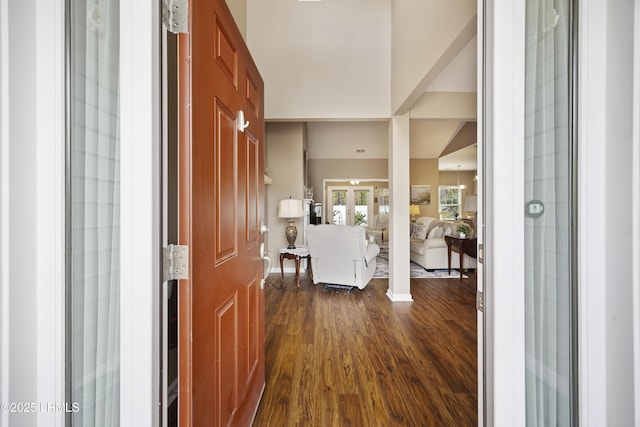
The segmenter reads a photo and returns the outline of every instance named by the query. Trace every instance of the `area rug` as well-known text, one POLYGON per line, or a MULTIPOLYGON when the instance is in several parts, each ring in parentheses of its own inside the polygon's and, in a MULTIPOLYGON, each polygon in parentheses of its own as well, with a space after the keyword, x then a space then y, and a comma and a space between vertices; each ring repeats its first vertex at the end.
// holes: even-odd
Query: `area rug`
MULTIPOLYGON (((452 269, 450 275, 447 269, 428 271, 418 264, 412 261, 410 263, 410 278, 459 278, 461 273, 456 269, 452 269)), ((382 250, 376 258, 376 269, 373 278, 389 278, 388 251, 382 250)), ((462 278, 469 278, 466 274, 462 278)))

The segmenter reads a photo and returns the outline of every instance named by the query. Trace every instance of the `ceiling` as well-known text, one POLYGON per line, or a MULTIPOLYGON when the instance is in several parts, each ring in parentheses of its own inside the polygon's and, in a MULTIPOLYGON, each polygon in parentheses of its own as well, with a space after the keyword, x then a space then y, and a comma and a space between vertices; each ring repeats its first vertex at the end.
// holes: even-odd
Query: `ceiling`
POLYGON ((444 171, 450 170, 473 171, 477 170, 477 144, 474 144, 439 158, 439 170, 444 171))
MULTIPOLYGON (((434 0, 411 0, 408 7, 405 0, 365 0, 302 2, 287 0, 247 0, 247 38, 250 49, 265 81, 265 114, 268 121, 307 121, 309 128, 309 142, 320 146, 308 147, 312 158, 366 158, 387 153, 386 140, 388 136, 385 124, 391 116, 390 88, 391 72, 398 57, 413 57, 418 68, 426 63, 419 56, 438 58, 415 89, 423 90, 423 97, 435 100, 429 109, 414 108, 422 100, 404 102, 410 112, 411 158, 438 158, 467 122, 476 118, 474 97, 473 112, 459 113, 450 98, 477 92, 477 40, 473 35, 462 37, 454 33, 444 36, 450 29, 449 19, 457 20, 455 11, 473 4, 468 0, 452 0, 450 5, 434 0), (392 13, 414 11, 432 24, 428 28, 416 27, 416 13, 404 16, 401 22, 410 22, 420 40, 429 40, 426 45, 407 39, 400 45, 390 43, 391 38, 397 41, 396 26, 392 27, 389 18, 392 13), (434 52, 445 52, 434 56, 434 52)), ((443 168, 477 169, 471 160, 476 140, 472 137, 466 145, 472 148, 447 155, 442 161, 443 168)))

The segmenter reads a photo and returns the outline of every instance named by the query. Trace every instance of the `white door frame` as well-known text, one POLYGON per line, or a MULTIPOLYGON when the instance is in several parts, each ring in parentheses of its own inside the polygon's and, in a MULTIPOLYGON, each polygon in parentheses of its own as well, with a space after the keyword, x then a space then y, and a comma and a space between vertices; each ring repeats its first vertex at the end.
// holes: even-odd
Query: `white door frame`
POLYGON ((120 26, 121 130, 121 371, 120 394, 121 425, 159 425, 160 380, 159 311, 161 278, 160 247, 161 225, 160 221, 161 135, 160 107, 161 103, 161 41, 160 2, 154 1, 121 2, 120 9, 120 26))
MULTIPOLYGON (((477 37, 476 48, 478 53, 476 62, 477 68, 477 103, 476 107, 477 115, 477 157, 476 161, 478 181, 476 193, 477 197, 476 230, 478 258, 476 274, 476 289, 482 296, 484 306, 485 292, 485 286, 484 249, 485 245, 484 228, 485 215, 484 211, 485 177, 484 151, 485 143, 484 126, 485 108, 484 81, 485 69, 484 46, 485 42, 484 31, 485 26, 484 11, 484 0, 478 0, 477 9, 477 37)), ((477 355, 478 427, 485 427, 486 402, 487 395, 485 391, 487 386, 485 366, 487 342, 485 336, 486 332, 485 315, 486 307, 481 310, 477 310, 477 338, 476 342, 477 355)))
MULTIPOLYGON (((634 74, 633 81, 634 85, 633 104, 633 146, 632 161, 633 165, 632 192, 632 212, 640 212, 640 0, 635 0, 634 31, 634 74)), ((635 425, 640 425, 640 328, 634 328, 634 405, 637 409, 635 413, 635 425)), ((640 325, 640 263, 635 262, 633 266, 633 273, 632 286, 634 291, 633 300, 633 325, 640 325)), ((634 220, 632 234, 632 255, 635 260, 640 259, 640 222, 634 220)))
POLYGON ((524 176, 522 172, 524 163, 524 54, 525 0, 484 0, 484 17, 485 21, 484 42, 485 76, 483 120, 484 130, 484 185, 479 186, 484 188, 484 227, 485 347, 485 409, 484 418, 488 426, 520 426, 525 424, 525 418, 524 283, 524 176), (509 194, 512 203, 494 208, 499 194, 509 194))

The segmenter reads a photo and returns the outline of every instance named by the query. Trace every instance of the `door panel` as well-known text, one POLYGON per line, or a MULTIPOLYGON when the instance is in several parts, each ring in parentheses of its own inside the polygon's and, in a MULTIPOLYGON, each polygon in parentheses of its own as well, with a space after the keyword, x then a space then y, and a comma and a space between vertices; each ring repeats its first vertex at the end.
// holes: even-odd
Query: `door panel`
POLYGON ((329 203, 327 203, 329 209, 329 213, 328 217, 332 218, 332 224, 345 225, 347 224, 348 211, 347 213, 347 199, 348 189, 332 189, 330 186, 329 191, 329 203))
POLYGON ((235 115, 220 102, 220 100, 216 99, 215 108, 215 137, 214 141, 215 147, 216 169, 212 172, 216 190, 215 210, 216 214, 215 223, 217 227, 216 234, 216 263, 220 263, 230 257, 236 255, 237 251, 236 244, 237 226, 236 219, 237 193, 236 188, 238 175, 236 156, 235 129, 235 115))
POLYGON ((257 207, 259 202, 259 190, 260 180, 259 165, 260 153, 259 149, 260 145, 258 139, 247 131, 246 134, 246 141, 245 145, 246 151, 246 203, 247 207, 246 214, 246 245, 257 244, 259 236, 259 224, 258 211, 257 207))
POLYGON ((264 126, 262 115, 263 82, 233 21, 224 0, 195 0, 190 3, 191 28, 189 34, 180 35, 180 195, 180 243, 190 245, 190 280, 180 283, 179 322, 180 385, 179 406, 181 425, 206 426, 249 425, 257 407, 264 384, 264 297, 261 285, 263 274, 259 249, 261 241, 259 224, 263 221, 263 148, 264 126), (239 131, 238 111, 243 111, 247 128, 239 131))

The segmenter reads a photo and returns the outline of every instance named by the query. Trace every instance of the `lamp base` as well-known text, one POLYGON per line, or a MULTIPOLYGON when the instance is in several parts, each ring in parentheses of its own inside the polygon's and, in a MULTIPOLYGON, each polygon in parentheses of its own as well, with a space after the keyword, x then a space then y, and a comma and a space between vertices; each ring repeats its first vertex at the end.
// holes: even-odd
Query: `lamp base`
POLYGON ((290 249, 294 249, 296 248, 295 243, 295 241, 297 237, 297 229, 295 225, 293 220, 289 220, 289 224, 286 228, 285 233, 287 240, 289 244, 287 248, 290 249))

